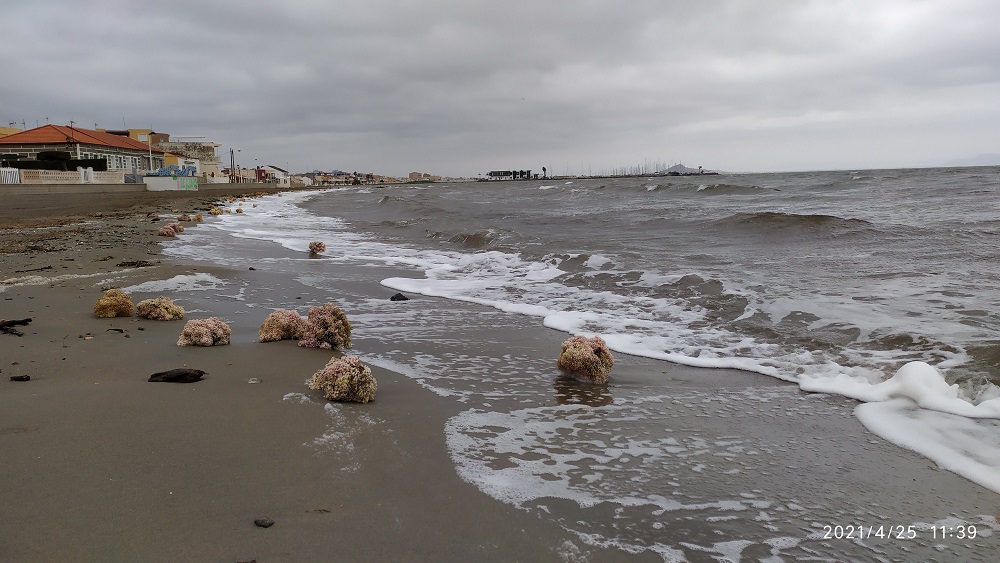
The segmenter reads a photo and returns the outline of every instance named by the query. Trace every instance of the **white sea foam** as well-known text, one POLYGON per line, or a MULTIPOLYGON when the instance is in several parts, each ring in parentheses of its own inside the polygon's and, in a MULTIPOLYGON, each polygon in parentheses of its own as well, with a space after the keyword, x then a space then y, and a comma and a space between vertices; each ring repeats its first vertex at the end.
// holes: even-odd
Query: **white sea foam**
POLYGON ((47 277, 48 276, 31 275, 8 278, 0 280, 0 294, 10 287, 57 284, 78 279, 85 279, 117 273, 124 272, 128 270, 121 270, 116 272, 100 272, 89 274, 66 274, 47 277))
POLYGON ((126 293, 156 293, 216 290, 227 286, 228 282, 208 273, 197 273, 178 275, 165 280, 154 280, 123 288, 126 293))

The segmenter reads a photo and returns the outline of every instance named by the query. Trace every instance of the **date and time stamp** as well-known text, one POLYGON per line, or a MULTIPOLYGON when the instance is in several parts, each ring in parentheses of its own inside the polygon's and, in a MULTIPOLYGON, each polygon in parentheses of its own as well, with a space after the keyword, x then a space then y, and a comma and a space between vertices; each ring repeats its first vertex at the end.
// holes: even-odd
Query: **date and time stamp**
POLYGON ((876 539, 899 540, 975 540, 980 534, 976 525, 972 524, 922 526, 891 524, 869 524, 858 523, 845 525, 835 524, 824 524, 818 534, 821 539, 832 540, 842 539, 847 540, 863 540, 876 539))

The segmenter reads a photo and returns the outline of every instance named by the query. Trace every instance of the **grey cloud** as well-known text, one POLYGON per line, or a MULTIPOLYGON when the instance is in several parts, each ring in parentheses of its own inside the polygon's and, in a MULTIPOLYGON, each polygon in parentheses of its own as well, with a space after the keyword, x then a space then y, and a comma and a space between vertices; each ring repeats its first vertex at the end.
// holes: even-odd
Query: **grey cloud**
POLYGON ((108 0, 85 5, 42 0, 3 8, 13 32, 0 38, 11 73, 24 79, 0 84, 5 113, 0 121, 69 120, 117 128, 122 120, 178 134, 204 134, 227 146, 298 169, 336 167, 400 174, 415 170, 467 176, 502 166, 603 169, 649 160, 680 160, 728 170, 933 165, 951 159, 1000 150, 994 133, 1000 121, 1000 42, 991 28, 1000 12, 988 1, 788 2, 519 1, 515 2, 397 1, 178 2, 150 4, 108 0))

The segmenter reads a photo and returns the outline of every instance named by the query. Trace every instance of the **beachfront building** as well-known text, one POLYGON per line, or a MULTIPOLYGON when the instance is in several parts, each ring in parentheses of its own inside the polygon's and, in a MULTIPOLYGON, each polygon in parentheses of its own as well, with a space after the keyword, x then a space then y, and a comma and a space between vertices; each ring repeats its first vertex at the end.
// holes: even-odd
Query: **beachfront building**
POLYGON ((504 171, 490 171, 487 176, 489 180, 525 180, 532 179, 532 170, 506 170, 504 171))
POLYGON ((68 156, 69 161, 104 160, 107 164, 107 170, 135 173, 158 169, 164 167, 164 151, 132 138, 113 134, 106 131, 86 129, 78 127, 47 124, 43 126, 11 134, 0 138, 0 151, 6 160, 10 159, 18 162, 37 161, 40 153, 44 156, 58 153, 68 156))
POLYGON ((286 187, 290 186, 290 175, 288 171, 273 165, 264 165, 258 169, 258 181, 274 184, 286 187))
POLYGON ((207 177, 217 177, 222 175, 221 170, 222 160, 216 153, 216 149, 222 145, 208 141, 170 141, 168 135, 166 139, 153 145, 177 156, 182 160, 191 163, 195 162, 199 175, 207 177))
POLYGON ((426 173, 418 172, 411 172, 408 176, 408 180, 412 182, 425 181, 440 181, 442 177, 426 173))

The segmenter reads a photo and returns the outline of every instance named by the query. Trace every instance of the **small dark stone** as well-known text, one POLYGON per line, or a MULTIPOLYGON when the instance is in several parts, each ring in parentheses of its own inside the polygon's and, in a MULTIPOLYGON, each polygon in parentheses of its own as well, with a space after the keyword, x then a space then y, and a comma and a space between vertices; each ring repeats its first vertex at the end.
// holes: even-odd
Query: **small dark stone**
POLYGON ((256 269, 256 268, 251 266, 250 268, 249 266, 249 270, 251 271, 255 271, 256 269))
POLYGON ((392 301, 405 301, 410 299, 401 293, 396 293, 390 297, 391 302, 392 301))
POLYGON ((254 520, 254 524, 259 527, 264 528, 268 528, 274 525, 274 521, 269 518, 264 517, 258 518, 254 520))
POLYGON ((19 375, 17 376, 10 376, 10 381, 14 381, 23 382, 31 380, 29 375, 19 375))
POLYGON ((148 382, 166 382, 189 383, 200 381, 206 373, 201 370, 186 368, 180 368, 167 371, 155 373, 149 377, 148 382))

